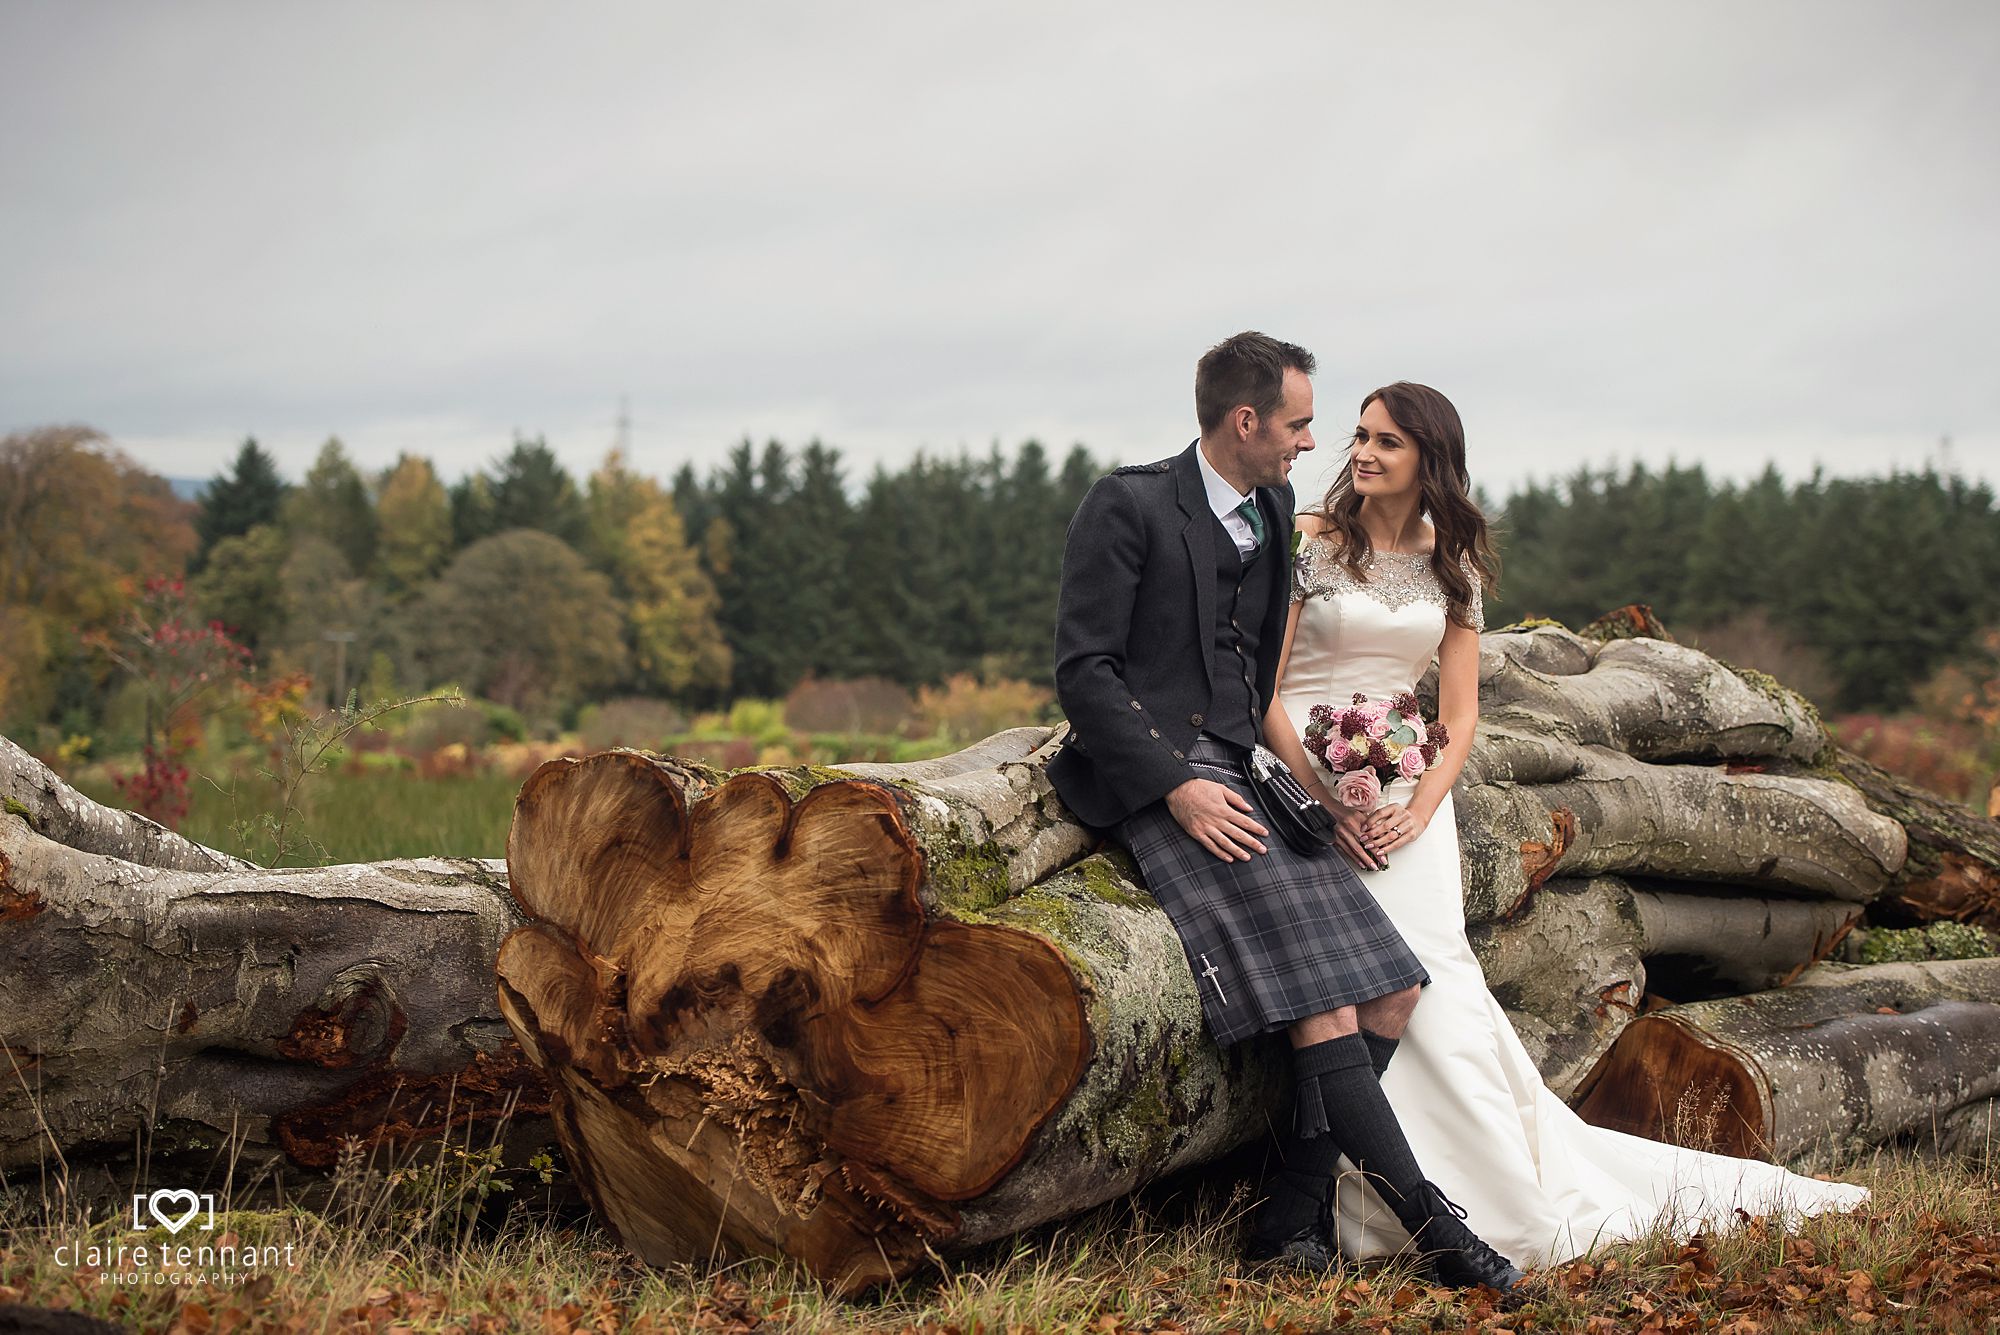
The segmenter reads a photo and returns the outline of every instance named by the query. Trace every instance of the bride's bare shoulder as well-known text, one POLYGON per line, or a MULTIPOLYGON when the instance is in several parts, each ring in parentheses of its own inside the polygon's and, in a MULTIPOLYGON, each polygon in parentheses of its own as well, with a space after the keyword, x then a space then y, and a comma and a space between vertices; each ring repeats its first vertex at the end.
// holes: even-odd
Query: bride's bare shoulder
POLYGON ((1295 524, 1298 531, 1308 538, 1320 537, 1327 533, 1328 527, 1326 520, 1316 513, 1306 512, 1296 516, 1295 524))

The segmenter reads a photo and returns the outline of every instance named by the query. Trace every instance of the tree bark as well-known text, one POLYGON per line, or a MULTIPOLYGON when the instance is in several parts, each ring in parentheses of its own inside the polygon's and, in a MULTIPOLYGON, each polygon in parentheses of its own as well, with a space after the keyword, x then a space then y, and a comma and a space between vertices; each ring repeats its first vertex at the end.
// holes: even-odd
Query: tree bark
POLYGON ((330 1169, 346 1144, 367 1153, 514 1113, 528 1137, 547 1100, 501 1020, 491 986, 492 958, 517 919, 499 862, 426 859, 344 867, 262 870, 183 839, 146 820, 98 807, 10 744, 0 748, 10 806, 0 817, 0 1155, 0 1173, 66 1171, 80 1191, 106 1163, 125 1175, 134 1156, 156 1174, 206 1174, 220 1155, 236 1163, 239 1178, 284 1165, 330 1169))
POLYGON ((1806 901, 1686 893, 1609 876, 1551 879, 1517 917, 1487 921, 1470 929, 1469 937, 1492 989, 1552 1090, 1569 1098, 1648 1000, 1660 999, 1655 973, 1670 973, 1678 982, 1720 992, 1758 991, 1783 984, 1830 954, 1862 911, 1859 906, 1832 901, 1806 901))
POLYGON ((1858 966, 1820 964, 1784 989, 1675 1007, 1634 1021, 1580 1090, 1579 1113, 1599 1125, 1696 1148, 1789 1161, 1840 1155, 1903 1136, 1930 1135, 1961 1109, 1975 1109, 2000 1095, 2000 959, 1858 966))
MULTIPOLYGON (((1472 923, 1515 915, 1551 876, 1633 875, 1758 887, 1758 891, 1865 903, 1879 893, 1903 864, 1907 839, 1895 819, 1872 812, 1854 787, 1810 771, 1829 746, 1812 706, 1776 682, 1737 671, 1691 648, 1647 638, 1594 643, 1553 625, 1483 636, 1480 666, 1481 721, 1458 790, 1467 918, 1472 923)), ((1435 698, 1434 672, 1419 694, 1435 698)))
POLYGON ((75 791, 9 739, 0 736, 0 809, 22 818, 43 837, 81 852, 100 854, 151 868, 204 872, 243 870, 252 864, 188 840, 140 814, 106 808, 75 791))
POLYGON ((1881 908, 1886 922, 1908 924, 1946 920, 1966 922, 2000 933, 2000 821, 1978 815, 1970 808, 1941 798, 1842 750, 1836 761, 1840 773, 1858 789, 1874 810, 1900 823, 1909 836, 1909 858, 1889 884, 1881 908))
POLYGON ((1173 1168, 1209 1159, 1260 1131, 1283 1086, 1281 1039, 1219 1051, 1207 1041, 1192 977, 1171 928, 1116 855, 1082 857, 1089 837, 1062 816, 1033 750, 1049 736, 1040 730, 983 750, 989 767, 870 768, 873 782, 805 772, 736 775, 693 801, 667 765, 630 752, 550 763, 524 787, 508 847, 513 889, 531 923, 508 938, 498 960, 503 1008, 531 1059, 550 1076, 557 1130, 588 1197, 627 1245, 654 1263, 740 1253, 786 1253, 846 1291, 906 1273, 932 1251, 964 1248, 1119 1195, 1173 1168))

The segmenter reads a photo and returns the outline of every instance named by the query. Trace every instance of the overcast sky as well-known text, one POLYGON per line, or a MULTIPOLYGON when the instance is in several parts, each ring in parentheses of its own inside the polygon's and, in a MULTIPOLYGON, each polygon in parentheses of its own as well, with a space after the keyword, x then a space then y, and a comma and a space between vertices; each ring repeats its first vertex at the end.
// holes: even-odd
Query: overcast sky
POLYGON ((253 433, 295 478, 331 433, 370 469, 421 451, 453 478, 539 433, 580 473, 601 460, 629 395, 634 462, 663 476, 691 458, 703 469, 743 435, 840 447, 855 477, 918 451, 1082 442, 1123 462, 1165 456, 1192 438, 1192 363, 1219 336, 1254 326, 1316 351, 1322 451, 1297 477, 1316 488, 1369 387, 1403 377, 1437 385, 1462 409, 1474 475, 1492 491, 1588 463, 1698 461, 1721 473, 1879 473, 1936 459, 1944 435, 1960 470, 2000 481, 2000 6, 1993 3, 1752 3, 848 4, 105 4, 0 0, 0 429, 81 420, 168 475, 209 476, 253 433))

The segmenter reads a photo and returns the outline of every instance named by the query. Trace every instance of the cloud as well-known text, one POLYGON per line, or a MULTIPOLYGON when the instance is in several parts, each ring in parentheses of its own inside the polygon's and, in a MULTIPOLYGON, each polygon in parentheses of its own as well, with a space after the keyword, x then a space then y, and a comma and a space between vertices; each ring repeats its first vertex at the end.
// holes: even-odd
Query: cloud
POLYGON ((1918 462, 1950 432, 1962 464, 1995 477, 2000 408, 1984 327, 2000 291, 1986 236, 2000 205, 1989 140, 2000 102, 1982 66, 2000 23, 1984 4, 1542 5, 1356 6, 763 6, 697 14, 683 7, 604 3, 558 11, 522 5, 299 8, 30 6, 0 15, 0 153, 11 186, 0 206, 0 426, 90 420, 163 471, 209 474, 253 431, 297 474, 335 432, 371 467, 423 447, 450 476, 505 450, 514 430, 546 435, 579 470, 602 456, 620 395, 631 395, 641 466, 715 459, 742 434, 842 445, 858 471, 929 448, 1086 440, 1100 456, 1157 457, 1191 436, 1189 376, 1201 348, 1236 328, 1261 327, 1315 348, 1329 443, 1365 388, 1403 376, 1439 385, 1464 408, 1481 476, 1506 482, 1611 457, 1706 459, 1728 472, 1918 462))

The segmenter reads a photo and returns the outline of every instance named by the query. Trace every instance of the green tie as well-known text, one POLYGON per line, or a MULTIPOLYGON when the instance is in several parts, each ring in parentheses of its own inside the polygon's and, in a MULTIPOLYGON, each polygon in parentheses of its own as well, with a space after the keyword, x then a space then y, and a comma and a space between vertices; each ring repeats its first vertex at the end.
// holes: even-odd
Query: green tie
POLYGON ((1261 547, 1265 540, 1265 529, 1264 520, 1253 496, 1237 507, 1237 512, 1244 517, 1251 529, 1255 545, 1253 549, 1261 547))

